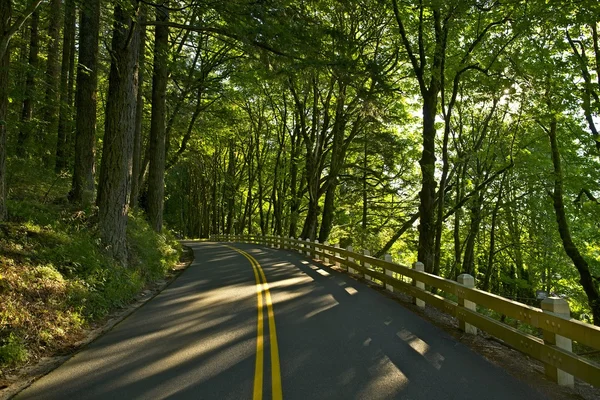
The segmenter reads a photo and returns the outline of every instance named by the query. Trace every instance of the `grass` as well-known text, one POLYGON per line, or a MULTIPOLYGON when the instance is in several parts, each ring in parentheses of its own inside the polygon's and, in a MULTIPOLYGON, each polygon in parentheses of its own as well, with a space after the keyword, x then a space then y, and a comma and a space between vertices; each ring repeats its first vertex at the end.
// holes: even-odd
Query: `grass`
POLYGON ((58 177, 28 162, 11 160, 10 170, 16 172, 9 183, 10 195, 8 201, 9 221, 0 223, 0 332, 0 379, 4 372, 47 355, 67 350, 82 337, 86 326, 100 320, 112 311, 131 302, 139 292, 151 283, 162 278, 179 261, 180 245, 169 233, 157 234, 152 230, 141 212, 131 211, 128 226, 129 259, 127 268, 120 267, 102 252, 96 228, 96 213, 94 209, 76 210, 66 200, 70 180, 68 176, 58 177))

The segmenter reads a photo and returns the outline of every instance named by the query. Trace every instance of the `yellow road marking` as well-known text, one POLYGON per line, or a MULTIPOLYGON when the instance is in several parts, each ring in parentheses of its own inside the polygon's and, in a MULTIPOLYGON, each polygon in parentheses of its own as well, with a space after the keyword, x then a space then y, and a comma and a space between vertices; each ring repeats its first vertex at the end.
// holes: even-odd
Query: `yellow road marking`
POLYGON ((257 284, 256 288, 257 294, 257 309, 258 313, 257 326, 256 359, 255 366, 255 372, 254 385, 253 400, 262 400, 264 360, 264 342, 263 344, 264 336, 263 307, 263 300, 259 274, 254 267, 253 270, 257 284))
POLYGON ((246 257, 252 265, 257 287, 258 312, 257 338, 255 371, 253 400, 262 400, 264 359, 264 339, 263 304, 263 294, 264 292, 269 324, 269 335, 271 355, 272 400, 282 400, 282 391, 279 354, 275 322, 273 306, 268 283, 265 274, 257 260, 243 250, 230 246, 226 246, 246 257))

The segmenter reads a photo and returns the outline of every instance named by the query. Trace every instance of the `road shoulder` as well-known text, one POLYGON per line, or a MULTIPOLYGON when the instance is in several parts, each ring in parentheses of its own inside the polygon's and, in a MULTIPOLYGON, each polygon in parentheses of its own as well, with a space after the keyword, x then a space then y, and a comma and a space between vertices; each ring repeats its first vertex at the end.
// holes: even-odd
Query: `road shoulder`
POLYGON ((0 390, 0 400, 10 399, 33 384, 37 380, 53 371, 97 339, 108 332, 142 306, 155 297, 165 289, 180 276, 183 271, 191 265, 194 260, 194 250, 182 243, 184 250, 179 263, 166 274, 164 278, 147 287, 127 306, 115 311, 102 320, 91 325, 83 334, 83 339, 65 346, 61 352, 53 356, 43 358, 33 365, 28 365, 14 371, 5 382, 0 382, 4 386, 0 390))

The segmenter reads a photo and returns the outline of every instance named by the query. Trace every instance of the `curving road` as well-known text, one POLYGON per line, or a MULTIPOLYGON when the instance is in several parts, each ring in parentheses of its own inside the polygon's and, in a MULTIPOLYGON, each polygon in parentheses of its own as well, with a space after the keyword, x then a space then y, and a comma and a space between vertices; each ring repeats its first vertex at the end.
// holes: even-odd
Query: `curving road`
POLYGON ((388 298, 344 275, 314 263, 295 252, 271 249, 245 244, 189 243, 194 250, 195 260, 182 275, 160 294, 64 364, 18 395, 17 399, 235 399, 444 399, 544 399, 541 394, 513 378, 440 330, 388 298))

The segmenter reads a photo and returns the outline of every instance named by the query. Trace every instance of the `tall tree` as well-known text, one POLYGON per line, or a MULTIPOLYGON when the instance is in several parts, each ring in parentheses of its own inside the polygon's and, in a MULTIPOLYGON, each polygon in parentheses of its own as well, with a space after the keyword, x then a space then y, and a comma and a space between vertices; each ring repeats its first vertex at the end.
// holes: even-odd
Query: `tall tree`
POLYGON ((99 218, 100 238, 108 253, 123 265, 127 265, 127 254, 126 232, 128 216, 128 197, 130 193, 131 173, 135 124, 135 115, 138 83, 138 57, 140 34, 139 26, 135 21, 139 8, 138 1, 132 0, 115 6, 113 34, 111 46, 111 63, 106 110, 105 129, 97 199, 99 218))
POLYGON ((93 202, 95 185, 95 147, 97 94, 100 15, 100 0, 88 0, 81 6, 80 23, 79 54, 77 72, 77 88, 75 96, 76 110, 76 124, 74 162, 74 166, 70 198, 72 202, 87 206, 93 202))
POLYGON ((435 176, 435 143, 436 133, 435 120, 438 110, 439 95, 442 85, 442 77, 444 73, 444 64, 449 26, 453 11, 448 11, 448 15, 443 15, 441 3, 434 2, 428 6, 421 2, 417 10, 418 14, 416 31, 418 36, 416 50, 405 27, 404 17, 400 11, 397 0, 393 0, 394 13, 403 44, 408 55, 415 75, 417 79, 422 100, 422 154, 419 162, 421 169, 421 184, 419 212, 419 231, 418 260, 425 264, 425 270, 429 272, 433 271, 435 251, 434 247, 435 243, 434 207, 436 183, 435 176), (431 60, 427 59, 424 38, 428 15, 433 17, 434 40, 431 60))
POLYGON ((25 157, 27 153, 27 144, 32 130, 31 121, 33 114, 33 109, 36 71, 39 63, 39 34, 38 30, 39 20, 39 11, 36 10, 32 15, 31 19, 28 64, 25 88, 25 97, 23 101, 21 116, 21 121, 17 146, 17 155, 20 157, 25 157))
POLYGON ((59 118, 58 120, 56 150, 55 155, 55 172, 58 173, 64 170, 67 166, 67 160, 70 152, 68 148, 71 124, 71 114, 72 108, 70 92, 73 79, 72 60, 74 56, 75 48, 75 31, 76 9, 74 0, 65 0, 64 30, 63 39, 60 84, 59 118))
POLYGON ((51 154, 55 153, 49 149, 53 148, 50 144, 58 131, 58 122, 60 106, 60 83, 61 65, 59 56, 60 54, 60 36, 61 30, 62 0, 50 0, 50 13, 48 29, 49 42, 48 45, 48 54, 46 67, 45 84, 44 112, 43 119, 46 124, 43 137, 44 149, 43 160, 48 165, 51 161, 51 154))
POLYGON ((147 12, 147 7, 143 2, 140 6, 139 20, 141 25, 139 51, 138 95, 136 103, 136 115, 134 139, 132 169, 132 178, 130 200, 130 207, 135 207, 139 206, 140 187, 142 179, 141 172, 142 157, 143 131, 144 107, 144 93, 143 93, 145 73, 145 67, 147 28, 146 24, 147 12))
MULTIPOLYGON (((169 42, 169 29, 167 25, 157 23, 155 30, 154 63, 152 97, 152 110, 150 132, 150 157, 148 183, 147 212, 150 223, 153 229, 158 232, 162 232, 163 218, 165 161, 166 115, 166 96, 168 72, 169 42)), ((168 22, 168 11, 166 2, 162 6, 156 8, 156 20, 160 22, 168 22)))
POLYGON ((5 220, 7 211, 6 206, 6 162, 7 150, 6 123, 8 109, 9 75, 10 58, 9 45, 12 38, 24 23, 39 6, 42 0, 32 0, 20 16, 13 23, 12 18, 12 0, 1 0, 0 3, 0 221, 5 220))

